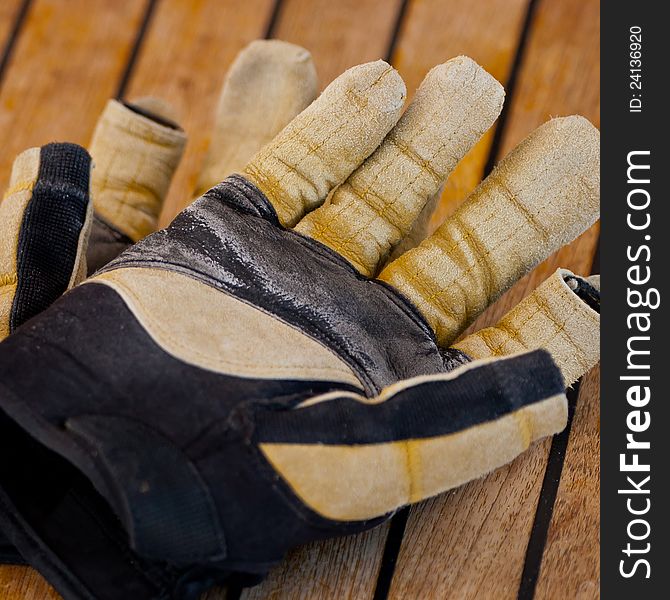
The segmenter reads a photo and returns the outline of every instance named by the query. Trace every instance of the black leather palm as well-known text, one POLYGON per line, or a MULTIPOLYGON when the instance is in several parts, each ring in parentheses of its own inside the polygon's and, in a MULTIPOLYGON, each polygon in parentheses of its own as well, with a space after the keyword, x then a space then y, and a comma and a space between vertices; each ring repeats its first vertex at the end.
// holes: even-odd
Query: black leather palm
MULTIPOLYGON (((374 526, 389 515, 361 521, 331 520, 306 507, 264 458, 258 447, 263 442, 363 444, 443 435, 490 420, 563 391, 562 378, 547 353, 537 352, 476 368, 453 380, 420 383, 377 406, 350 399, 357 387, 338 382, 245 377, 201 368, 170 355, 150 336, 120 296, 110 287, 93 282, 75 289, 0 345, 0 448, 6 459, 0 466, 0 520, 15 544, 67 597, 105 599, 195 597, 206 587, 231 575, 261 577, 290 547, 312 540, 355 532, 374 526), (328 391, 344 394, 336 401, 293 410, 301 402, 328 391)), ((103 271, 141 267, 177 271, 274 316, 330 349, 356 373, 368 398, 400 379, 445 372, 468 357, 440 351, 429 328, 411 304, 381 283, 362 278, 348 263, 320 244, 279 226, 273 209, 261 193, 241 177, 231 177, 186 209, 170 226, 127 250, 103 271)))
POLYGON ((413 306, 383 283, 363 277, 346 261, 326 246, 280 226, 273 209, 261 192, 240 176, 233 176, 211 190, 179 215, 170 227, 141 241, 102 270, 107 271, 124 266, 147 266, 180 270, 264 310, 297 327, 333 350, 350 365, 371 395, 393 382, 413 376, 446 371, 444 361, 429 327, 413 306))

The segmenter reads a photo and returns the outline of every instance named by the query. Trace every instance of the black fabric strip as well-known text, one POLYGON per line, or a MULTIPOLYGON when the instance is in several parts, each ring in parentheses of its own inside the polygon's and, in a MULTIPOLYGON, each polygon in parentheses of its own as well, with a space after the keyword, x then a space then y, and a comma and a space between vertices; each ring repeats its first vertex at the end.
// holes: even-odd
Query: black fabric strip
POLYGON ((44 419, 62 423, 64 416, 79 415, 83 406, 89 406, 94 397, 96 413, 132 418, 140 414, 160 414, 163 433, 182 448, 197 440, 216 425, 224 425, 233 408, 244 412, 245 403, 239 399, 272 399, 275 404, 282 402, 288 407, 301 400, 337 389, 355 391, 355 387, 333 382, 318 382, 237 377, 200 368, 184 362, 165 352, 148 334, 116 292, 107 286, 91 283, 80 286, 59 300, 30 328, 7 338, 0 346, 0 380, 27 404, 34 405, 44 419), (100 344, 112 344, 115 352, 100 352, 100 344), (33 346, 41 349, 39 353, 32 351, 33 346), (50 402, 42 401, 49 395, 50 402))
POLYGON ((573 276, 568 276, 564 278, 566 282, 575 294, 592 309, 600 314, 600 292, 587 281, 579 277, 573 276))
POLYGON ((561 375, 547 351, 539 350, 531 353, 487 363, 467 371, 452 379, 426 382, 404 389, 383 403, 367 404, 351 398, 343 397, 288 411, 264 412, 258 415, 257 429, 259 441, 270 443, 365 444, 391 442, 399 440, 428 438, 457 432, 479 424, 494 420, 528 405, 562 393, 565 387, 561 375))
POLYGON ((41 148, 38 176, 31 198, 24 214, 19 234, 17 260, 17 286, 10 316, 10 331, 45 309, 66 291, 75 266, 80 236, 85 223, 89 199, 89 181, 91 160, 86 150, 74 144, 50 144, 41 148))

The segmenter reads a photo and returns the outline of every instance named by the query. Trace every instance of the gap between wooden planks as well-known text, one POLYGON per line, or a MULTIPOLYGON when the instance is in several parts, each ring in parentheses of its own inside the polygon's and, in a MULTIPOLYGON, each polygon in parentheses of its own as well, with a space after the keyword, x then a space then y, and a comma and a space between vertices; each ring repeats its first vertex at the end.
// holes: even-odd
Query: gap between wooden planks
POLYGON ((600 368, 598 367, 583 379, 557 497, 544 551, 535 593, 536 600, 552 600, 559 589, 563 597, 584 600, 600 598, 600 462, 600 406, 599 402, 600 368))
POLYGON ((1 85, 3 75, 15 44, 14 34, 19 32, 14 30, 22 25, 22 13, 27 7, 28 0, 4 0, 0 5, 0 83, 1 85))

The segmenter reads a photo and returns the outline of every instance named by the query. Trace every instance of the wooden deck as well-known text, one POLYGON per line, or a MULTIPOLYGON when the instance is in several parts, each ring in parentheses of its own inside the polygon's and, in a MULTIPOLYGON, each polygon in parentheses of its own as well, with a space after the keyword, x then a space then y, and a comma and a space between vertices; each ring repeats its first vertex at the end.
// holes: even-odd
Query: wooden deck
MULTIPOLYGON (((107 97, 155 94, 175 104, 190 141, 166 205, 163 224, 185 206, 208 144, 209 126, 224 74, 237 51, 254 38, 271 36, 302 44, 312 51, 323 85, 351 65, 384 56, 396 66, 412 91, 432 65, 459 54, 468 54, 506 85, 508 100, 495 132, 488 134, 457 169, 444 192, 439 218, 449 213, 501 156, 549 116, 581 113, 599 126, 599 0, 205 0, 1 0, 0 11, 0 95, 0 186, 4 189, 14 155, 25 148, 58 139, 86 144, 107 97)), ((595 368, 570 395, 572 423, 562 435, 538 444, 514 462, 484 478, 397 514, 389 523, 363 535, 303 547, 291 553, 263 584, 250 590, 215 590, 206 595, 207 600, 320 599, 416 599, 599 598, 599 371, 595 368)), ((477 327, 490 323, 533 289, 559 265, 581 273, 597 270, 598 225, 520 282, 479 320, 477 327)), ((24 567, 0 567, 0 600, 59 598, 36 572, 24 567)))

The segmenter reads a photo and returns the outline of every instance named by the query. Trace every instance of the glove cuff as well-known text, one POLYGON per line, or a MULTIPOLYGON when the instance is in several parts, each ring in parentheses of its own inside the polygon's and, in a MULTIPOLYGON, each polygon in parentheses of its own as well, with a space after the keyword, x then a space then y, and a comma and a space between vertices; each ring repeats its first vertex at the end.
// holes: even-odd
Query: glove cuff
POLYGON ((0 383, 0 425, 3 437, 3 462, 0 466, 0 528, 31 565, 37 568, 65 597, 81 599, 157 598, 179 597, 196 599, 204 589, 230 574, 215 563, 225 558, 226 547, 214 504, 207 487, 195 467, 179 449, 161 434, 133 419, 104 415, 86 415, 67 418, 61 427, 48 423, 0 383), (31 466, 27 478, 18 464, 31 466), (211 580, 203 575, 211 564, 211 580), (111 590, 109 580, 116 582, 111 590))

